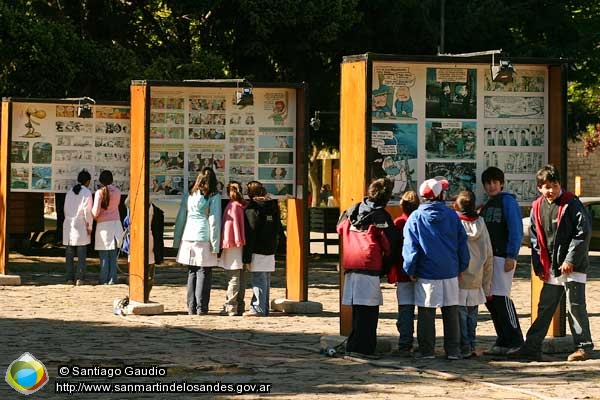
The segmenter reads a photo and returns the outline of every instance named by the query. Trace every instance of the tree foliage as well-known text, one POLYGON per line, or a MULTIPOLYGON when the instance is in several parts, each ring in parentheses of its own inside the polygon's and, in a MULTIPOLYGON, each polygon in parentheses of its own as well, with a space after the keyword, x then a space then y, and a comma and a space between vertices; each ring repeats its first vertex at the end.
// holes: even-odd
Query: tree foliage
MULTIPOLYGON (((138 79, 174 80, 208 78, 245 78, 257 82, 308 82, 311 113, 316 110, 334 113, 339 109, 340 64, 345 55, 369 53, 432 55, 437 53, 441 40, 442 5, 444 5, 444 53, 459 53, 502 48, 506 54, 521 57, 562 57, 569 62, 570 136, 575 137, 600 119, 597 97, 600 78, 597 66, 600 60, 600 2, 587 0, 402 0, 392 2, 385 0, 145 0, 0 0, 0 91, 3 96, 36 97, 62 97, 91 96, 97 99, 128 100, 130 80, 138 79)), ((312 132, 311 140, 319 146, 336 146, 339 117, 334 114, 322 114, 321 130, 312 132)))

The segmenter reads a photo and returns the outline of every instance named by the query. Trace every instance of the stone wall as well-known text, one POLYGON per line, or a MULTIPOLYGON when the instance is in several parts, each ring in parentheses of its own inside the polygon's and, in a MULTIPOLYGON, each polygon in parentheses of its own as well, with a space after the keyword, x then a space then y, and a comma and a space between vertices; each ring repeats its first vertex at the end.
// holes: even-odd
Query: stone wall
POLYGON ((581 176, 581 196, 600 196, 600 149, 585 157, 583 150, 583 142, 576 142, 568 141, 567 158, 568 162, 567 173, 567 181, 562 183, 570 190, 575 191, 575 176, 581 176))

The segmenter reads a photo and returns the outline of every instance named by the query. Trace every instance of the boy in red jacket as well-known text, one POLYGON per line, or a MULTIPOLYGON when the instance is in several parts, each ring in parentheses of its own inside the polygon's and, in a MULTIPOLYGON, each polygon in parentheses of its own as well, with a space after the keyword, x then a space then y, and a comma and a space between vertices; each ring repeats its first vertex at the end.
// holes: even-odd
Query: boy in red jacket
POLYGON ((337 230, 342 241, 342 265, 344 269, 344 283, 342 304, 352 306, 352 330, 347 340, 346 349, 346 356, 361 358, 376 358, 375 353, 377 339, 376 334, 378 322, 379 306, 384 303, 380 285, 380 276, 385 275, 395 257, 398 246, 398 236, 391 217, 385 208, 392 194, 393 182, 385 177, 376 180, 369 185, 367 196, 362 201, 344 212, 337 223, 337 230))

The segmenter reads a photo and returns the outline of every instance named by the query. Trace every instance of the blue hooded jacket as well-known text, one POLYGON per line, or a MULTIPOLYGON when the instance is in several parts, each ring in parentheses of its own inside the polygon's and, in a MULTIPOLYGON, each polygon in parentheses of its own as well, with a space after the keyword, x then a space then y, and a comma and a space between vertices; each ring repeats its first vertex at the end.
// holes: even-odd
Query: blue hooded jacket
POLYGON ((404 259, 403 268, 409 276, 416 276, 420 278, 437 280, 457 277, 459 273, 467 269, 470 259, 466 233, 460 220, 454 211, 447 207, 443 201, 434 200, 423 203, 409 217, 404 228, 404 241, 402 253, 404 259))
POLYGON ((517 259, 520 249, 523 236, 523 228, 521 210, 514 194, 506 192, 500 192, 486 202, 480 211, 480 215, 485 220, 492 244, 494 256, 506 258, 517 259))

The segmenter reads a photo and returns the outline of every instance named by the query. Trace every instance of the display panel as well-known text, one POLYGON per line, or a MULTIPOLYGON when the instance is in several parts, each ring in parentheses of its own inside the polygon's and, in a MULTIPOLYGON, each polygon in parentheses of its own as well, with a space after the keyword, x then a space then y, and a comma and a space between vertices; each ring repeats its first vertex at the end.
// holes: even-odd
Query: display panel
POLYGON ((12 112, 11 155, 11 180, 10 187, 12 191, 53 192, 67 192, 76 182, 77 174, 83 169, 87 169, 93 177, 92 187, 95 187, 95 180, 104 169, 112 170, 116 184, 125 192, 129 192, 130 119, 130 106, 114 105, 90 105, 92 113, 91 118, 80 118, 77 112, 78 104, 24 101, 13 101, 12 112))
POLYGON ((285 88, 252 88, 253 105, 239 104, 238 97, 239 88, 198 87, 167 87, 153 86, 151 90, 150 111, 150 133, 151 185, 152 197, 182 194, 187 191, 203 167, 209 166, 215 170, 221 191, 230 180, 240 181, 243 188, 250 180, 260 180, 273 197, 294 196, 296 137, 296 90, 285 88))
POLYGON ((467 189, 476 192, 479 204, 486 199, 480 180, 481 173, 489 166, 497 166, 506 173, 505 190, 515 193, 522 205, 529 204, 536 197, 535 172, 547 162, 547 126, 548 122, 547 67, 522 65, 513 82, 506 84, 492 82, 489 65, 437 64, 377 61, 372 63, 370 148, 367 152, 370 178, 388 177, 395 182, 391 204, 397 204, 404 191, 418 188, 418 182, 437 176, 444 176, 450 183, 449 198, 455 197, 460 190, 467 189))

